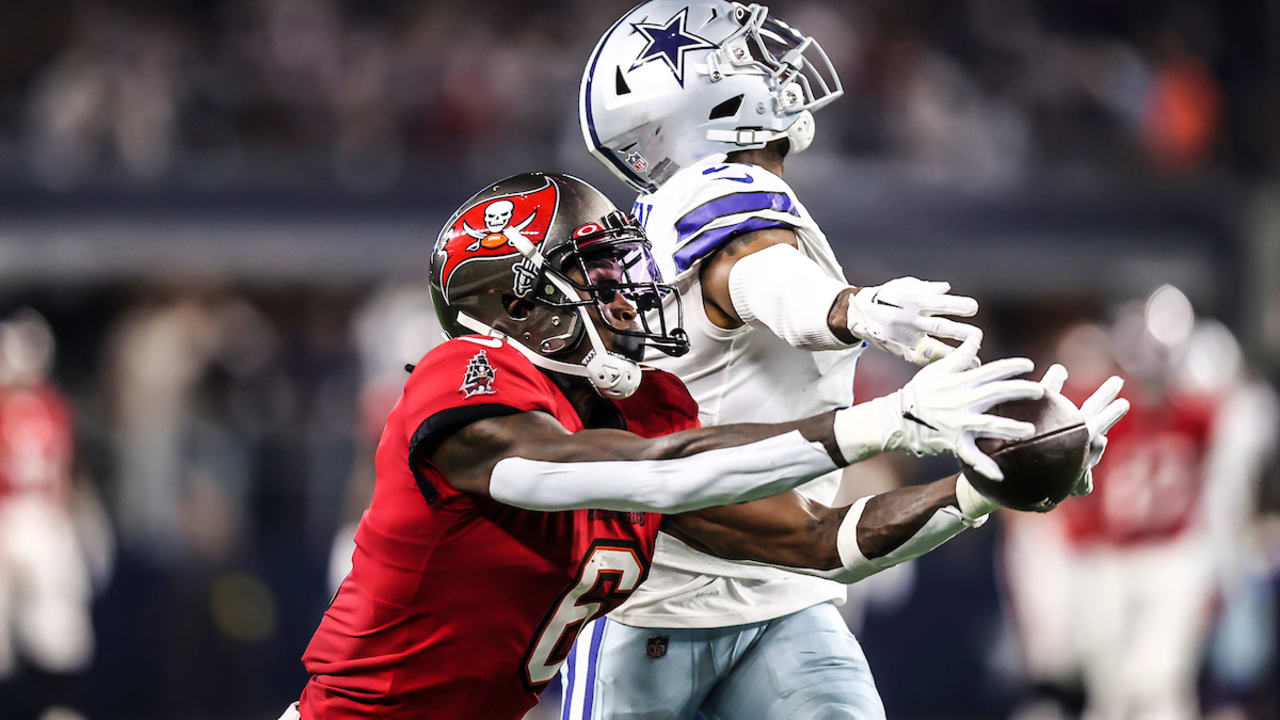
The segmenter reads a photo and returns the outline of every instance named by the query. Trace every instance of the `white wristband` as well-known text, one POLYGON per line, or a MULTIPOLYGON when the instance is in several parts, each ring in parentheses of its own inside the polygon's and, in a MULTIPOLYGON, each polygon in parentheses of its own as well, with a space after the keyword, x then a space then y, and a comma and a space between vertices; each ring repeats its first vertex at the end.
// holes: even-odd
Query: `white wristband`
POLYGON ((840 450, 846 461, 852 464, 885 452, 897 449, 902 444, 903 423, 900 394, 895 392, 888 395, 836 411, 833 426, 833 433, 840 450))
POLYGON ((975 522, 1002 506, 983 495, 975 488, 962 473, 956 480, 956 491, 957 503, 962 516, 966 519, 975 522))

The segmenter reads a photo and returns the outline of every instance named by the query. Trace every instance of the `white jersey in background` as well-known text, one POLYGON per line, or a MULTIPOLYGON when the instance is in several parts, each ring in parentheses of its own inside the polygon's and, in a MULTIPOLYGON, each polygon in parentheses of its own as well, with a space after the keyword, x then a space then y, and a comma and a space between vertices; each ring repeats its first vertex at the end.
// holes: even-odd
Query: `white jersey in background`
MULTIPOLYGON (((679 359, 653 352, 645 361, 682 378, 698 404, 703 425, 752 422, 784 422, 852 404, 854 368, 863 346, 843 351, 812 352, 794 348, 761 325, 750 324, 734 329, 717 328, 705 315, 698 273, 699 263, 736 235, 772 227, 793 229, 802 251, 834 278, 844 281, 844 274, 823 233, 783 179, 756 165, 727 162, 718 154, 683 169, 653 193, 639 197, 632 212, 644 226, 665 278, 674 279, 684 307, 684 328, 689 335, 691 350, 679 359)), ((645 583, 609 618, 624 624, 645 627, 722 627, 757 622, 783 616, 823 602, 845 600, 845 586, 831 581, 718 558, 697 551, 665 533, 659 535, 651 572, 645 583)), ((838 471, 801 486, 798 491, 818 502, 831 505, 842 477, 838 471)))

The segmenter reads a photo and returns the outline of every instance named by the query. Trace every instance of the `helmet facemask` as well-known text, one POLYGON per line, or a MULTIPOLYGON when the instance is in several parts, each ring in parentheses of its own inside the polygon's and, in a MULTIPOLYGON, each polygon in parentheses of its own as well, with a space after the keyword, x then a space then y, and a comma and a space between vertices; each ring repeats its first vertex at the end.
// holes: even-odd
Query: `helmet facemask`
POLYGON ((675 357, 688 352, 688 337, 681 328, 683 319, 680 296, 671 285, 664 284, 647 239, 629 215, 614 211, 599 224, 589 224, 579 228, 574 238, 553 250, 548 261, 577 292, 579 298, 546 302, 556 307, 580 307, 589 309, 601 326, 614 336, 614 352, 637 362, 642 358, 646 345, 675 357), (669 321, 667 311, 674 308, 674 323, 669 321))
POLYGON ((663 282, 643 231, 625 214, 615 210, 598 221, 579 226, 572 238, 556 246, 546 255, 516 231, 505 231, 509 242, 524 258, 531 273, 528 294, 520 299, 526 301, 527 317, 511 317, 514 322, 540 322, 545 316, 564 317, 566 310, 579 316, 577 322, 564 323, 567 332, 551 347, 544 341, 537 350, 519 343, 520 333, 506 333, 459 312, 458 323, 483 334, 500 333, 536 365, 546 370, 588 378, 600 395, 613 399, 627 398, 638 388, 641 378, 638 364, 647 345, 676 356, 688 352, 688 339, 682 328, 682 308, 677 291, 663 282), (669 321, 667 313, 674 307, 674 322, 669 321))
POLYGON ((780 129, 762 129, 740 128, 736 130, 712 129, 707 132, 707 140, 732 143, 744 149, 757 148, 775 140, 787 138, 791 154, 798 154, 810 145, 815 133, 815 123, 812 113, 841 96, 843 88, 837 72, 825 52, 814 38, 802 34, 785 23, 768 17, 768 8, 754 4, 747 6, 734 3, 735 18, 741 25, 740 29, 721 42, 719 48, 709 54, 704 71, 713 83, 733 75, 762 76, 772 100, 774 118, 785 125, 780 129))
POLYGON ((768 8, 754 4, 746 7, 735 3, 735 17, 742 25, 740 30, 723 41, 719 49, 710 55, 708 69, 713 81, 720 79, 716 74, 726 75, 738 73, 759 74, 766 76, 780 114, 796 114, 815 111, 843 95, 843 88, 833 64, 815 39, 802 34, 782 21, 768 17, 768 8))

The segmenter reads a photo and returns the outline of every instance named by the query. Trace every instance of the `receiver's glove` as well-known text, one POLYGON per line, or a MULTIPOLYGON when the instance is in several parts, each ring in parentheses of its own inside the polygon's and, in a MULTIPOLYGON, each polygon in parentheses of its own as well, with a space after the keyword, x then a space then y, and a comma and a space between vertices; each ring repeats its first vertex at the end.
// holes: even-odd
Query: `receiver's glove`
MULTIPOLYGON (((1091 469, 1099 463, 1107 444, 1106 434, 1129 410, 1130 404, 1127 400, 1117 397, 1123 386, 1123 380, 1117 376, 1111 376, 1079 407, 1089 431, 1089 451, 1084 470, 1071 491, 1072 496, 1088 495, 1093 489, 1091 469)), ((1069 374, 1063 365, 1056 363, 1049 367, 1041 381, 1043 387, 1060 393, 1069 374)))
POLYGON ((912 276, 892 280, 880 286, 864 287, 850 298, 847 320, 849 332, 873 345, 918 365, 926 365, 953 352, 954 348, 933 336, 963 340, 981 332, 976 327, 939 316, 946 315, 969 317, 977 313, 978 303, 973 298, 949 294, 950 283, 922 281, 912 276))

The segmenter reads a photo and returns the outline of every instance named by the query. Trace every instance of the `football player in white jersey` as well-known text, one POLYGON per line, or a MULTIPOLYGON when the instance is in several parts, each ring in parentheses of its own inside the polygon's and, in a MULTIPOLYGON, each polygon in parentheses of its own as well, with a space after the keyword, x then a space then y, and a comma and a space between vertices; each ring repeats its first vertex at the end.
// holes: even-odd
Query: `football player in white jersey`
MULTIPOLYGON (((675 278, 692 350, 683 356, 648 358, 683 379, 698 403, 703 424, 779 421, 851 404, 856 358, 869 343, 922 366, 952 351, 940 338, 964 339, 979 333, 976 328, 943 316, 972 316, 977 301, 949 294, 949 285, 902 277, 877 287, 851 288, 823 233, 782 177, 784 158, 807 148, 814 134, 813 112, 843 93, 836 73, 817 42, 769 16, 767 8, 718 0, 649 0, 623 16, 599 41, 584 73, 580 99, 580 122, 589 151, 641 194, 632 212, 647 230, 665 278, 675 278)), ((662 534, 648 581, 620 608, 584 631, 563 672, 563 718, 693 718, 745 720, 793 718, 884 718, 884 711, 865 658, 834 606, 845 598, 845 588, 828 580, 717 558, 671 535, 662 534)), ((1125 412, 1113 382, 1087 403, 1096 463, 1108 428, 1125 412)), ((934 534, 925 546, 916 536, 878 561, 881 569, 924 552, 942 541, 934 534)), ((841 478, 834 472, 799 489, 811 500, 830 505, 841 478)), ((1060 388, 1066 372, 1056 365, 1043 382, 1060 388)), ((885 405, 887 411, 911 419, 910 409, 885 405)), ((972 491, 961 475, 956 496, 972 491)), ((753 503, 766 513, 777 498, 753 503)), ((1086 471, 1079 488, 1086 492, 1090 481, 1086 471)))

